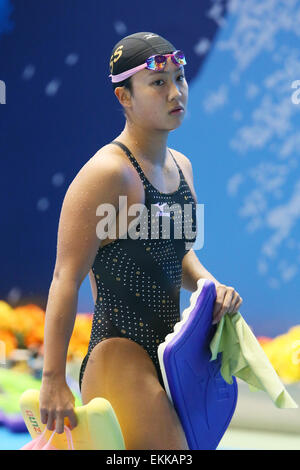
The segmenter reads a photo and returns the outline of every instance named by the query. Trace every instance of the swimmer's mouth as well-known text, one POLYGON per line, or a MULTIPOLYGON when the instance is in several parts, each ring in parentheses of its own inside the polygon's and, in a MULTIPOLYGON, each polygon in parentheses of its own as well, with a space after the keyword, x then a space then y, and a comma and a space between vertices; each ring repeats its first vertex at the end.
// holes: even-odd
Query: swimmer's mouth
POLYGON ((181 111, 182 110, 183 112, 184 108, 182 106, 178 106, 174 108, 168 113, 176 112, 177 111, 181 111))

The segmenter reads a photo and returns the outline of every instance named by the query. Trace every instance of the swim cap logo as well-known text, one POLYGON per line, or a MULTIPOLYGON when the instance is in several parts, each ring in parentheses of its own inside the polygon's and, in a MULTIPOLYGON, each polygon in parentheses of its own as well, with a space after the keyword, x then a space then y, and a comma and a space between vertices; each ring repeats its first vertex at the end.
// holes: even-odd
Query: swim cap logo
POLYGON ((153 37, 160 37, 158 35, 152 34, 146 34, 145 36, 144 34, 144 39, 149 39, 153 37))
POLYGON ((122 45, 115 50, 111 57, 110 62, 110 71, 112 75, 113 73, 113 67, 114 63, 115 63, 119 60, 122 55, 123 52, 122 49, 124 46, 122 45))

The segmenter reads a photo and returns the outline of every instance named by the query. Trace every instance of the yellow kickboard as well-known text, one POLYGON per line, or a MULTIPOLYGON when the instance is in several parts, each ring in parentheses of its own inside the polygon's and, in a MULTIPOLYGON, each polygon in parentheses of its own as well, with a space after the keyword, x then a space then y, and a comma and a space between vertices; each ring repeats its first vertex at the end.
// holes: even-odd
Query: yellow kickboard
MULTIPOLYGON (((100 397, 93 399, 86 405, 74 407, 78 423, 76 427, 71 431, 73 440, 74 450, 125 450, 125 445, 121 429, 115 413, 109 401, 100 397)), ((24 392, 20 398, 20 406, 22 415, 32 439, 38 437, 45 429, 46 425, 42 423, 40 419, 39 400, 39 391, 31 389, 24 392)), ((61 450, 68 449, 66 433, 60 434, 55 433, 51 443, 56 448, 61 450)), ((45 434, 45 439, 48 440, 54 431, 47 430, 45 434)))

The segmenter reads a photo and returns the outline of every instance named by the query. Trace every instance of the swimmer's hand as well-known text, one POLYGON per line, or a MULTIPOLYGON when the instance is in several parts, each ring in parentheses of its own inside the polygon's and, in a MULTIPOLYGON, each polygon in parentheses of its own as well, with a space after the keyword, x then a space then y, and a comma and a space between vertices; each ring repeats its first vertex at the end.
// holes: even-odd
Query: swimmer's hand
POLYGON ((75 399, 64 378, 43 377, 40 393, 40 415, 42 423, 47 425, 47 430, 56 430, 56 432, 60 434, 64 432, 64 424, 67 424, 72 430, 78 424, 74 409, 75 403, 75 399), (64 422, 65 417, 68 417, 69 423, 64 422))
POLYGON ((231 314, 238 312, 243 300, 233 287, 224 285, 225 284, 216 283, 216 292, 217 296, 215 301, 213 315, 213 320, 212 324, 217 324, 226 313, 231 314))

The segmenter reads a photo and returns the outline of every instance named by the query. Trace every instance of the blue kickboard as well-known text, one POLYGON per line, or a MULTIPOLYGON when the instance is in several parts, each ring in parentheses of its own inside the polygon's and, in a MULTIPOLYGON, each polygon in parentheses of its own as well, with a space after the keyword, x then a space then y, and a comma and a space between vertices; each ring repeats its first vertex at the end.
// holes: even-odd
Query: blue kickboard
POLYGON ((173 333, 167 335, 164 342, 159 345, 158 350, 159 361, 166 391, 170 400, 173 404, 182 425, 190 450, 215 450, 223 436, 233 416, 237 402, 238 390, 236 379, 232 377, 233 383, 229 384, 224 380, 220 372, 221 364, 221 352, 214 361, 210 361, 211 353, 209 346, 218 325, 212 325, 212 317, 216 294, 215 284, 207 279, 199 279, 197 283, 197 290, 191 295, 189 307, 184 310, 181 321, 175 324, 173 333))

